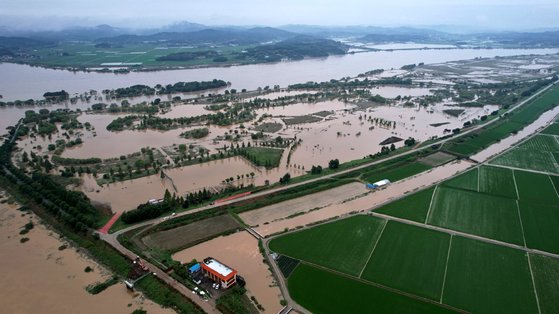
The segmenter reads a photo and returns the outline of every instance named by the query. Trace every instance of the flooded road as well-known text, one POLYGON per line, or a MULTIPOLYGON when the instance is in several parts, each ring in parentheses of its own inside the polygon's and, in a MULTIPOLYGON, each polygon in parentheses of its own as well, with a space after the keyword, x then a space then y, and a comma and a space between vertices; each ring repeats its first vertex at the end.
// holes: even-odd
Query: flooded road
POLYGON ((171 314, 176 312, 168 309, 164 309, 143 297, 139 292, 130 293, 121 282, 96 295, 91 295, 84 289, 89 285, 110 278, 110 273, 105 269, 71 247, 62 250, 58 249, 63 245, 69 245, 66 241, 60 239, 59 235, 43 226, 38 218, 32 214, 24 214, 17 210, 18 205, 0 204, 0 266, 2 281, 0 288, 0 300, 2 300, 2 313, 42 313, 49 314, 72 313, 117 313, 128 314, 135 310, 141 308, 151 313, 171 314), (35 227, 25 235, 18 235, 24 225, 31 221, 35 227), (20 238, 29 238, 29 242, 21 243, 20 238), (94 269, 88 273, 83 270, 88 266, 94 269))
POLYGON ((248 296, 254 296, 257 300, 265 309, 262 313, 278 313, 281 309, 280 300, 282 299, 280 290, 276 283, 267 265, 263 263, 263 257, 260 252, 258 246, 258 241, 246 231, 242 231, 231 235, 219 237, 179 252, 173 255, 173 259, 186 263, 194 259, 201 261, 205 258, 210 256, 217 259, 227 265, 238 271, 239 275, 243 277, 246 281, 246 287, 248 296))

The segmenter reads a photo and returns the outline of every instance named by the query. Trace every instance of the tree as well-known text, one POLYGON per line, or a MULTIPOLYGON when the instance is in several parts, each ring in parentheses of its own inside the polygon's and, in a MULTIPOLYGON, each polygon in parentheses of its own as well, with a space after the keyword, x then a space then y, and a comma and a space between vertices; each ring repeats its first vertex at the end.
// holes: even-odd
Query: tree
POLYGON ((410 137, 404 141, 404 144, 407 146, 411 146, 415 145, 416 141, 413 137, 410 137))
POLYGON ((281 184, 285 184, 289 183, 289 182, 291 178, 290 174, 288 173, 287 173, 282 177, 281 177, 279 181, 281 184))
POLYGON ((396 149, 395 144, 391 144, 390 149, 391 151, 395 151, 396 149))
POLYGON ((329 161, 329 169, 337 169, 339 166, 339 161, 338 159, 334 159, 329 161))

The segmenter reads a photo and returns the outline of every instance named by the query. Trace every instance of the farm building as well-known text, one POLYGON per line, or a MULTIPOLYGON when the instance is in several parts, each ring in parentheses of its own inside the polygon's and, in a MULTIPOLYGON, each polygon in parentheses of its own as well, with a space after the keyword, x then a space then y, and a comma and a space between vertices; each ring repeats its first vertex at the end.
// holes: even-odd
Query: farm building
POLYGON ((366 184, 366 188, 371 189, 376 189, 381 187, 386 186, 391 183, 388 179, 384 179, 384 180, 379 181, 371 184, 371 183, 366 184))
POLYGON ((204 275, 220 285, 223 288, 228 288, 236 283, 237 275, 237 271, 210 257, 208 257, 200 264, 204 275))

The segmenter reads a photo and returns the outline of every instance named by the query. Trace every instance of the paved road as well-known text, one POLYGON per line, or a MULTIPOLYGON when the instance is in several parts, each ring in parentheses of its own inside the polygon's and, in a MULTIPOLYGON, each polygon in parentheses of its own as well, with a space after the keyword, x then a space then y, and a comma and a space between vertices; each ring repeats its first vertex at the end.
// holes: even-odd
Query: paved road
MULTIPOLYGON (((179 213, 174 217, 178 217, 237 202, 267 195, 306 184, 330 178, 353 171, 365 168, 390 160, 418 152, 429 148, 429 146, 425 146, 379 160, 368 163, 355 167, 301 182, 278 187, 233 200, 223 202, 217 205, 205 206, 192 210, 179 213)), ((182 294, 191 299, 202 307, 207 313, 216 313, 215 304, 214 300, 206 302, 197 297, 192 298, 192 293, 184 286, 155 266, 151 264, 147 264, 150 270, 157 273, 159 277, 182 294)), ((123 246, 118 242, 117 237, 121 234, 135 228, 157 224, 163 221, 162 217, 152 220, 146 221, 118 231, 112 234, 100 234, 101 239, 107 242, 120 252, 131 259, 135 258, 136 254, 123 246)), ((277 275, 281 290, 289 306, 298 311, 305 313, 309 313, 291 299, 284 281, 280 272, 275 262, 271 262, 274 271, 277 275)), ((513 111, 539 95, 556 84, 551 84, 507 111, 507 113, 513 111)), ((473 132, 481 128, 496 122, 500 118, 496 118, 482 125, 476 126, 460 134, 463 135, 473 132)), ((478 239, 497 244, 515 245, 480 237, 478 239)), ((455 138, 451 137, 446 139, 432 143, 432 145, 441 145, 455 138)), ((264 245, 267 255, 269 254, 267 245, 264 245)), ((534 253, 540 251, 530 250, 534 253)), ((446 228, 444 232, 450 232, 446 228)), ((529 250, 523 247, 519 247, 525 250, 529 250)), ((467 235, 471 237, 476 237, 478 236, 467 235)), ((457 234, 462 235, 457 232, 453 231, 457 234)))
MULTIPOLYGON (((207 313, 211 314, 216 313, 220 313, 216 308, 215 299, 209 299, 209 301, 205 301, 200 297, 192 293, 192 291, 187 288, 182 284, 163 271, 159 268, 152 264, 147 261, 144 261, 150 272, 155 273, 158 278, 159 278, 175 290, 191 300, 198 305, 207 313)), ((133 260, 137 257, 137 254, 129 250, 120 244, 115 237, 112 237, 108 235, 99 233, 101 239, 107 242, 117 250, 130 259, 133 260)))
MULTIPOLYGON (((174 217, 178 217, 206 210, 216 207, 226 205, 267 195, 306 184, 315 182, 331 178, 357 170, 363 169, 368 167, 382 163, 386 161, 416 153, 422 150, 428 149, 431 146, 425 146, 379 160, 374 161, 355 167, 304 181, 270 189, 233 200, 220 203, 220 204, 205 206, 192 210, 179 213, 174 217)), ((162 218, 157 218, 155 219, 149 220, 112 233, 115 237, 121 234, 138 227, 145 226, 162 222, 162 218)), ((507 113, 512 111, 528 102, 556 84, 551 84, 507 111, 507 113)), ((493 123, 494 123, 500 119, 496 118, 482 125, 478 125, 468 130, 461 133, 460 135, 468 134, 493 123)), ((430 145, 440 145, 454 139, 454 137, 450 137, 433 143, 430 145)))

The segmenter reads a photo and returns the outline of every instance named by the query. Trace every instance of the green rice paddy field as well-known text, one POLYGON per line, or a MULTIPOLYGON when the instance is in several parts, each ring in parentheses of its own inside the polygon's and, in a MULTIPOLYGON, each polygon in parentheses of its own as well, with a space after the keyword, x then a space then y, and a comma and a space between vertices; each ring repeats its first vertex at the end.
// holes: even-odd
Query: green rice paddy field
MULTIPOLYGON (((559 260, 527 252, 518 248, 525 247, 559 255, 559 199, 556 189, 559 185, 559 177, 494 166, 480 166, 436 186, 415 193, 376 209, 372 215, 359 215, 280 236, 268 243, 271 250, 301 261, 287 280, 290 294, 298 303, 314 313, 366 312, 373 308, 380 313, 409 313, 460 311, 482 313, 557 313, 559 292, 559 260), (395 221, 386 215, 406 221, 395 221), (433 230, 430 225, 444 229, 433 230), (488 239, 480 241, 476 236, 488 239)), ((535 150, 555 145, 544 141, 529 143, 535 150)))
POLYGON ((516 148, 502 155, 491 161, 492 164, 512 167, 540 171, 550 173, 559 173, 558 161, 555 157, 559 157, 559 143, 556 137, 551 135, 536 135, 520 145, 516 148))
MULTIPOLYGON (((555 86, 515 110, 505 119, 492 124, 483 128, 479 131, 459 138, 445 146, 448 151, 464 155, 470 155, 477 152, 502 139, 508 137, 511 133, 519 131, 525 126, 533 122, 542 114, 546 111, 554 108, 559 98, 559 86, 555 86)), ((557 129, 550 129, 551 132, 557 129)))

